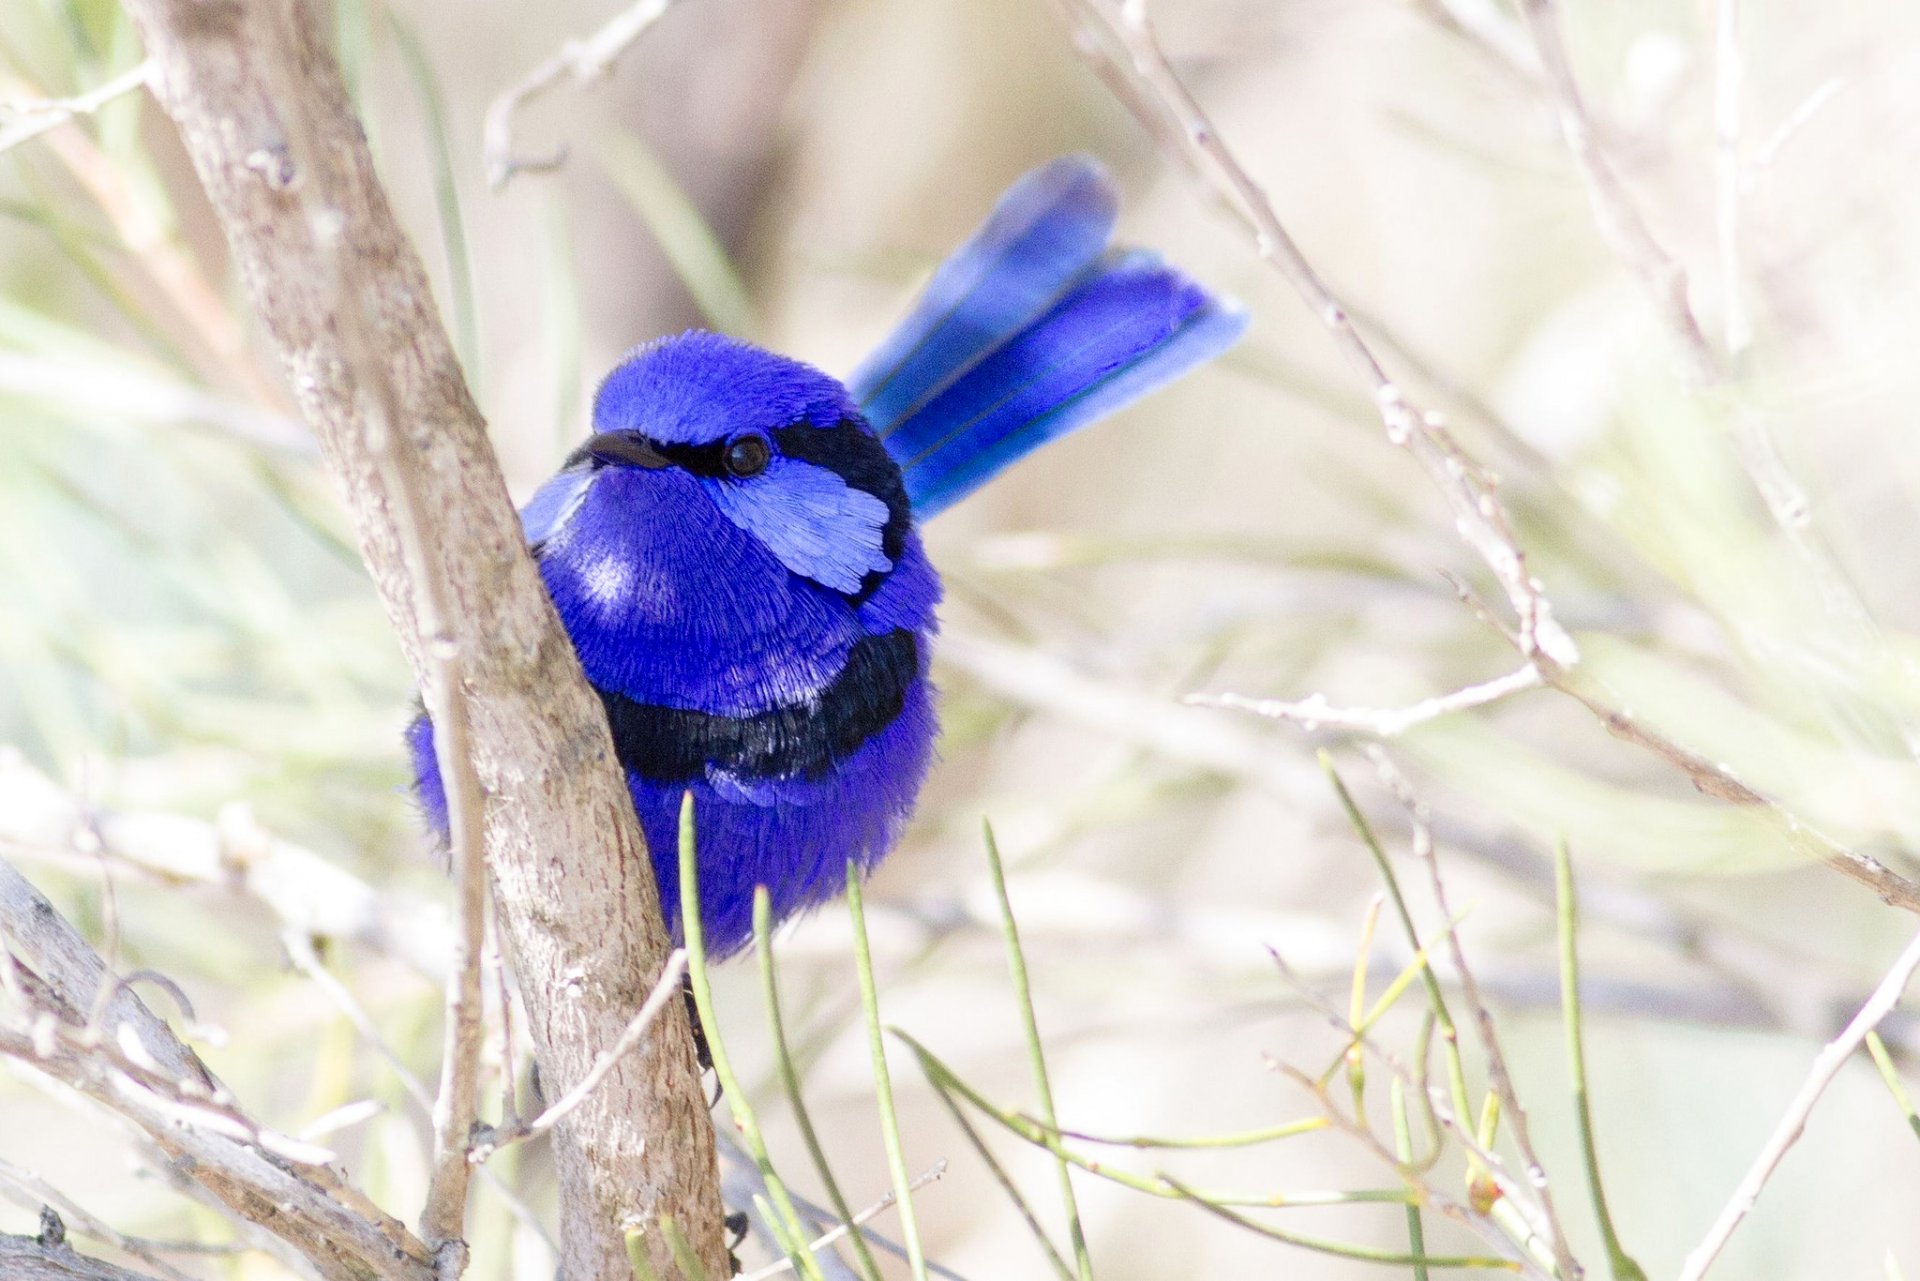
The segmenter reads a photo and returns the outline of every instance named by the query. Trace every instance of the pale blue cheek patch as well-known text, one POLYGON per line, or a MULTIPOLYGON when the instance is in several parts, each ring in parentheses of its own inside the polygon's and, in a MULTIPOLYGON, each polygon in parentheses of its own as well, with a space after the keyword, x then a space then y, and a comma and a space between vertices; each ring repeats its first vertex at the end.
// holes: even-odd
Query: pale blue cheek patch
POLYGON ((562 471, 540 487, 519 512, 526 541, 530 546, 548 541, 577 511, 593 478, 591 468, 562 471))
POLYGON ((761 474, 745 481, 702 477, 701 483, 728 519, 754 536, 789 570, 838 592, 855 594, 868 573, 889 571, 893 566, 882 550, 883 532, 890 514, 885 502, 850 485, 834 471, 788 458, 775 457, 761 474))

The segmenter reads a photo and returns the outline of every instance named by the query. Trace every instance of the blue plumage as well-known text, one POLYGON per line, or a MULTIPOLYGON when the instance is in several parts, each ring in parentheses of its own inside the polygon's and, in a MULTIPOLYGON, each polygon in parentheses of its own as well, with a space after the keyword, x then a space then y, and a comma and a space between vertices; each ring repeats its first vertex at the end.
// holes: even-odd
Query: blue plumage
POLYGON ((910 314, 858 369, 848 383, 864 414, 883 440, 945 384, 1041 316, 1096 267, 1107 250, 1117 211, 1117 195, 1098 166, 1083 156, 1057 159, 1026 175, 1003 195, 987 222, 937 269, 910 314))
MULTIPOLYGON (((1029 451, 1114 410, 1223 350, 1242 332, 1244 317, 1150 254, 1108 250, 1116 200, 1095 163, 1073 156, 1042 167, 1011 189, 979 232, 937 272, 914 310, 847 386, 811 367, 714 334, 691 333, 636 349, 605 379, 594 401, 594 434, 522 509, 523 526, 559 615, 603 704, 649 846, 668 921, 679 931, 675 829, 681 793, 694 791, 707 945, 723 955, 750 940, 753 888, 767 885, 778 918, 827 901, 842 887, 847 858, 869 868, 898 840, 931 760, 937 725, 928 670, 940 585, 916 528, 1029 451)), ((407 731, 420 802, 443 838, 448 816, 425 717, 407 731)))

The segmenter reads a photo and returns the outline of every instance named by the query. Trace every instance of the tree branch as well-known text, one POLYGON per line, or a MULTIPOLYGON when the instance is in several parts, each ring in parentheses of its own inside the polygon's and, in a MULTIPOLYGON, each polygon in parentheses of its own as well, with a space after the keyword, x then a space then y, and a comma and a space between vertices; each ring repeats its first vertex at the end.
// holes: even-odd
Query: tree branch
POLYGON ((0 955, 27 1007, 13 1012, 30 1031, 0 1025, 0 1054, 21 1060, 135 1123, 170 1157, 174 1171, 195 1182, 229 1210, 291 1244, 328 1281, 428 1281, 433 1276, 427 1249, 395 1220, 384 1214, 326 1163, 327 1153, 268 1132, 234 1106, 225 1089, 122 981, 112 981, 103 962, 44 897, 9 865, 0 860, 0 955))
POLYGON ((110 1265, 79 1254, 66 1243, 64 1229, 58 1216, 48 1209, 42 1209, 42 1234, 38 1237, 0 1235, 0 1275, 12 1281, 156 1281, 151 1276, 110 1265))
MULTIPOLYGON (((545 596, 415 253, 396 223, 307 0, 239 5, 175 0, 127 0, 154 64, 153 90, 175 124, 225 231, 257 312, 281 352, 297 399, 346 498, 366 560, 403 645, 427 687, 432 651, 458 655, 475 771, 485 793, 484 850, 517 965, 543 1072, 564 1092, 584 1077, 601 1047, 614 1043, 662 969, 669 951, 649 864, 601 710, 545 596), (406 499, 378 458, 369 401, 405 440, 404 458, 432 533, 431 563, 415 566, 403 555, 399 509, 406 499), (445 634, 430 637, 421 613, 434 584, 446 593, 445 634), (356 362, 349 336, 363 330, 376 359, 356 362)), ((556 1131, 562 1214, 562 1268, 573 1281, 622 1281, 632 1275, 621 1230, 668 1213, 688 1232, 710 1274, 727 1271, 712 1137, 683 1011, 671 1007, 651 1036, 556 1131)), ((662 1245, 652 1262, 665 1273, 674 1265, 662 1245)))

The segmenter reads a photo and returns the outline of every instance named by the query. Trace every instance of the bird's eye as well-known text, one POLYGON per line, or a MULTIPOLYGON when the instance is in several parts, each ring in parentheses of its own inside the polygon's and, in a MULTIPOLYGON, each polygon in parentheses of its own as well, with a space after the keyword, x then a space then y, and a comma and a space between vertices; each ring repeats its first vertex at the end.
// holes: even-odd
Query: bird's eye
POLYGON ((742 436, 729 444, 724 455, 724 464, 729 474, 737 478, 745 478, 760 474, 768 465, 771 455, 770 445, 765 437, 756 434, 742 436))

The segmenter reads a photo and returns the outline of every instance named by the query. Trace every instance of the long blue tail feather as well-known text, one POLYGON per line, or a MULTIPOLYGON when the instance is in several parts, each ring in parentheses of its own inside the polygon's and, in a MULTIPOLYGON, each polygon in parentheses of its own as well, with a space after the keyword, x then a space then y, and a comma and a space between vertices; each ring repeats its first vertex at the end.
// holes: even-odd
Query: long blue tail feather
POLYGON ((1006 192, 976 234, 946 259, 923 291, 914 311, 858 369, 848 384, 869 422, 882 438, 958 374, 1042 315, 1101 261, 1117 214, 1117 195, 1099 164, 1086 156, 1066 156, 1030 172, 1006 192))
POLYGON ((966 371, 894 431, 884 442, 901 468, 916 517, 924 521, 949 506, 1028 453, 1110 413, 1224 351, 1241 335, 1248 319, 1242 310, 1220 301, 1149 252, 1116 253, 1109 265, 1059 302, 1053 309, 966 371))
POLYGON ((862 367, 850 386, 903 475, 916 518, 924 521, 956 502, 1027 453, 1116 410, 1225 350, 1243 333, 1247 317, 1147 251, 1108 251, 1116 196, 1097 164, 1084 157, 1064 157, 1031 173, 1008 192, 979 232, 938 270, 912 314, 862 367))

